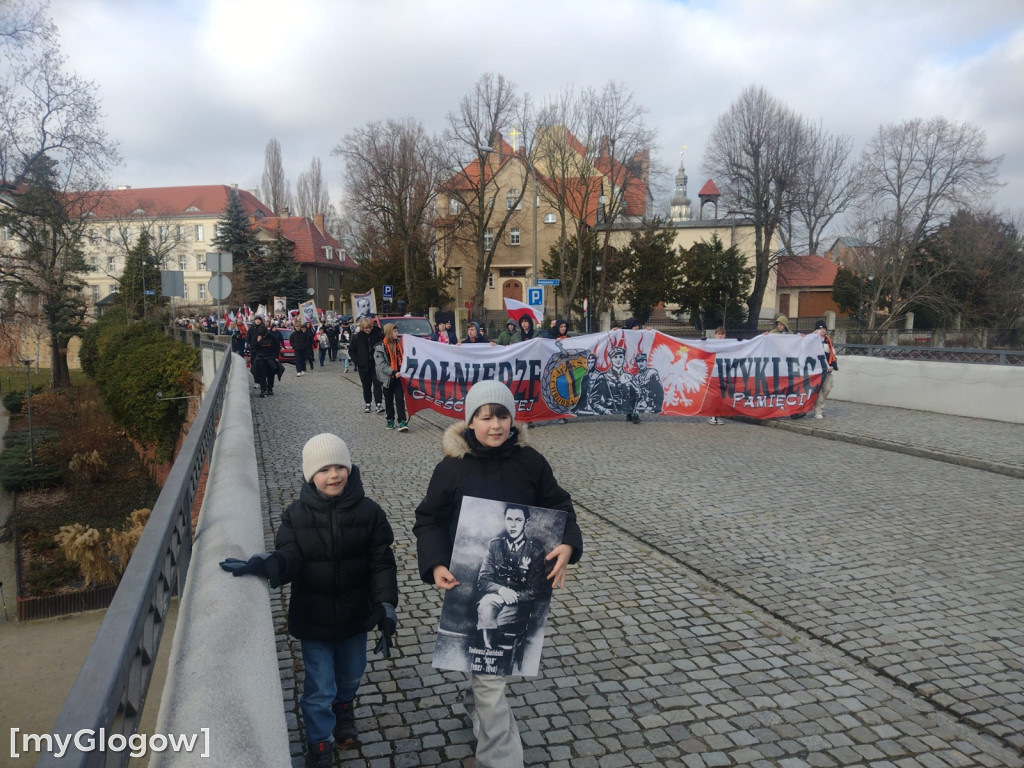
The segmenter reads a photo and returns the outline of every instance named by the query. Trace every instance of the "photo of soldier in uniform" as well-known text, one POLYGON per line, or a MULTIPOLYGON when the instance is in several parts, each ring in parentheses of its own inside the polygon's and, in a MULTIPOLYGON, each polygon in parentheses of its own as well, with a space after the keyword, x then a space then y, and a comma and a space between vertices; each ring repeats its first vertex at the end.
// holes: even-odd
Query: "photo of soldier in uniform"
POLYGON ((351 294, 353 313, 357 320, 366 317, 372 316, 376 314, 376 303, 374 290, 361 294, 351 294))
POLYGON ((467 497, 463 501, 450 569, 461 585, 445 593, 433 662, 435 668, 488 674, 533 676, 537 674, 552 589, 545 577, 545 555, 562 540, 566 514, 563 510, 553 510, 467 497))

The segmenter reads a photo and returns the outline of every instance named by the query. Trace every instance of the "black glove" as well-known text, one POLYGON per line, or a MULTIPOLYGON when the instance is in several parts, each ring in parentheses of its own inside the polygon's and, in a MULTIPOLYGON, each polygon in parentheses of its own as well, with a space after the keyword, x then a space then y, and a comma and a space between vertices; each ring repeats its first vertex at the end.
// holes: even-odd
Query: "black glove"
POLYGON ((267 578, 271 587, 275 588, 281 585, 281 567, 280 556, 274 551, 253 555, 247 562, 236 558, 228 558, 220 563, 220 567, 234 576, 255 575, 267 578))
POLYGON ((380 653, 386 658, 390 658, 393 638, 397 628, 397 617, 395 608, 391 603, 378 603, 378 609, 383 611, 383 615, 377 624, 377 628, 381 633, 375 646, 373 652, 380 653))

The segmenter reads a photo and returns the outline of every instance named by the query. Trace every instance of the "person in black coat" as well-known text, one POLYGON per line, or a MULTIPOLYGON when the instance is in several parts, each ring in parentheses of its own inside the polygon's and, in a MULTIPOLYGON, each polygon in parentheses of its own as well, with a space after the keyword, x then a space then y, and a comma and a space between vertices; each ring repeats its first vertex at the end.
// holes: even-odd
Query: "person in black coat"
POLYGON ((383 341, 383 332, 369 318, 365 318, 359 322, 359 330, 353 334, 349 347, 349 356, 356 367, 362 383, 365 413, 371 413, 371 386, 377 414, 384 413, 384 407, 382 403, 382 390, 380 382, 375 373, 374 348, 383 341))
POLYGON ((251 368, 253 376, 260 389, 260 397, 272 396, 278 364, 277 360, 281 347, 280 335, 265 325, 260 317, 256 317, 248 335, 248 342, 251 353, 251 368))
POLYGON ((304 373, 307 363, 310 363, 310 370, 312 370, 310 355, 312 355, 314 335, 312 330, 308 323, 303 323, 300 325, 293 325, 294 329, 290 337, 290 342, 294 352, 294 359, 296 370, 296 375, 300 377, 304 373))
MULTIPOLYGON (((414 532, 417 539, 418 569, 423 581, 447 591, 460 585, 449 569, 463 497, 469 496, 515 504, 566 510, 567 514, 562 543, 544 557, 545 575, 554 589, 564 586, 567 566, 582 558, 583 540, 569 493, 559 485, 547 460, 540 453, 525 444, 525 431, 514 427, 515 402, 510 389, 499 381, 487 380, 474 383, 465 399, 465 423, 452 424, 442 436, 443 458, 433 472, 425 497, 416 510, 414 532)), ((524 756, 516 722, 505 696, 505 677, 498 675, 470 674, 475 699, 474 732, 477 738, 477 765, 521 765, 524 756)))
POLYGON ((374 652, 390 656, 391 638, 397 626, 397 569, 393 549, 394 535, 383 508, 365 495, 358 467, 353 465, 346 443, 336 435, 325 433, 312 437, 303 447, 302 466, 304 481, 299 498, 283 513, 273 552, 256 555, 248 561, 226 559, 220 566, 236 575, 255 574, 269 579, 271 587, 291 582, 288 624, 289 632, 300 641, 306 680, 300 700, 308 743, 306 766, 332 766, 332 738, 341 743, 352 743, 357 735, 353 703, 367 665, 366 648, 368 631, 375 626, 382 632, 374 652))

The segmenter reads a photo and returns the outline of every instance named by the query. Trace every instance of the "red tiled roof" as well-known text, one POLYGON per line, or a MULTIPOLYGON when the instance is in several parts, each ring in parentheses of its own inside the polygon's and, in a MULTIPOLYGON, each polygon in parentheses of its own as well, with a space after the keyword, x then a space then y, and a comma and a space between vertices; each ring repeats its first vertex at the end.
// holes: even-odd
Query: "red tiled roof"
POLYGON ((329 234, 322 233, 309 217, 268 217, 253 226, 275 238, 279 226, 284 237, 294 244, 293 258, 296 262, 306 264, 320 264, 351 269, 355 269, 358 265, 343 251, 339 242, 329 234), (324 247, 331 246, 334 250, 334 259, 327 259, 324 247))
POLYGON ((620 213, 631 216, 644 216, 646 211, 646 195, 645 180, 630 173, 629 169, 616 158, 612 158, 606 155, 601 155, 594 159, 594 167, 610 181, 612 177, 612 170, 614 166, 614 179, 618 186, 623 188, 623 197, 625 210, 620 213))
POLYGON ((708 180, 700 190, 698 194, 699 197, 708 196, 720 196, 720 191, 710 177, 708 180))
POLYGON ((784 258, 779 264, 777 284, 779 288, 791 288, 832 287, 836 277, 838 268, 836 264, 826 258, 815 255, 805 255, 784 258))
MULTIPOLYGON (((193 215, 198 216, 220 216, 226 209, 231 188, 226 185, 195 186, 102 190, 84 193, 97 198, 92 212, 97 219, 123 218, 130 216, 135 210, 141 210, 140 216, 152 217, 193 215)), ((246 212, 251 216, 258 211, 265 216, 272 216, 272 211, 249 192, 238 189, 239 201, 246 212)))

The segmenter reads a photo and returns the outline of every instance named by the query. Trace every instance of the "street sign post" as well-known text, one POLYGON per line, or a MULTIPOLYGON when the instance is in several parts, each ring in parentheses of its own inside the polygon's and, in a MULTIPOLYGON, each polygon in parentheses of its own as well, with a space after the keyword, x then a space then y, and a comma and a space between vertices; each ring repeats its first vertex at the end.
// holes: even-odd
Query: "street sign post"
POLYGON ((561 284, 559 279, 538 279, 536 284, 543 286, 550 286, 557 287, 561 284))
POLYGON ((382 292, 382 299, 389 300, 393 299, 394 294, 394 290, 393 285, 389 284, 384 284, 382 292))
POLYGON ((208 286, 212 296, 219 302, 227 298, 231 291, 232 287, 231 281, 226 275, 220 274, 215 274, 211 279, 208 286))

